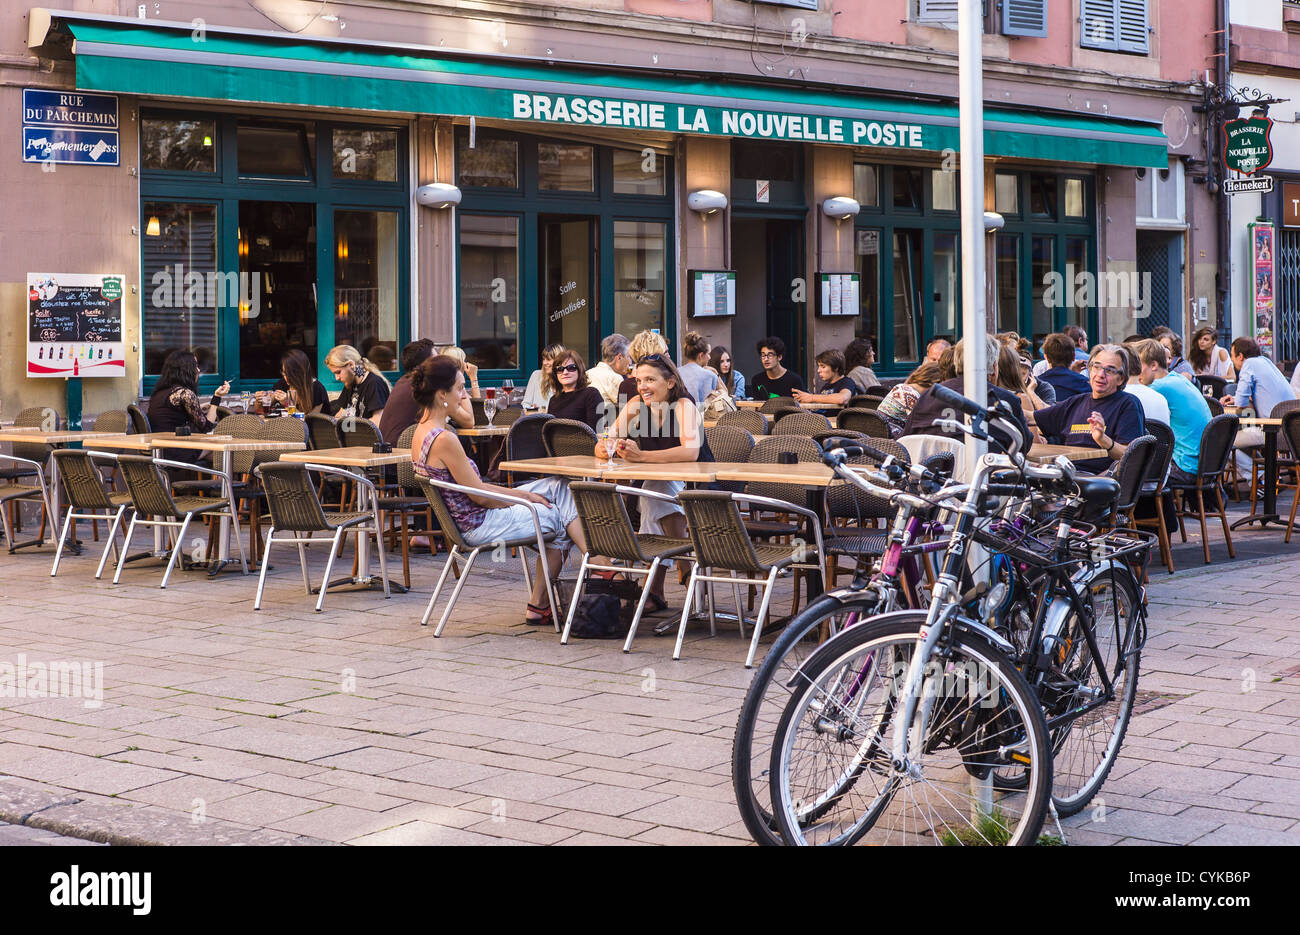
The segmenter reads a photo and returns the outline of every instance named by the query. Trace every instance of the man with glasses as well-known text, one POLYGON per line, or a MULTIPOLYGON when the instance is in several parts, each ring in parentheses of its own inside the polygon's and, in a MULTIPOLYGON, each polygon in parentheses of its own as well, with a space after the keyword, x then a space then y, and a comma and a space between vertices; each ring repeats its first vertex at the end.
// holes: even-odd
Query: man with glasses
POLYGON ((1102 457, 1075 462, 1080 469, 1094 473, 1105 473, 1123 456, 1130 442, 1146 433, 1141 405, 1135 397, 1123 391, 1129 377, 1128 351, 1118 345, 1102 344, 1092 350, 1087 367, 1091 392, 1077 395, 1030 414, 1029 418, 1049 440, 1077 447, 1094 447, 1100 449, 1102 457))
POLYGON ((793 391, 807 388, 800 375, 783 367, 782 362, 786 347, 780 338, 770 335, 759 342, 757 348, 763 370, 751 378, 749 385, 751 397, 756 400, 765 400, 776 397, 793 397, 793 391))
POLYGON ((630 340, 620 333, 613 333, 601 341, 601 361, 587 371, 587 382, 599 391, 605 402, 611 406, 619 406, 619 390, 624 379, 630 375, 633 364, 629 350, 630 340))

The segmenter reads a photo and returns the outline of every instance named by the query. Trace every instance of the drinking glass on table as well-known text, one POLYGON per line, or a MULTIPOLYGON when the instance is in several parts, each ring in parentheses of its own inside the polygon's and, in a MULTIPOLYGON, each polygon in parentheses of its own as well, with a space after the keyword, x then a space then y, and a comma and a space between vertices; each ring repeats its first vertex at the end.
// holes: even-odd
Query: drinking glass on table
POLYGON ((488 425, 491 427, 497 406, 496 392, 495 388, 488 387, 483 389, 483 406, 488 425))
POLYGON ((618 446, 618 439, 612 435, 606 435, 602 440, 603 447, 612 468, 616 463, 616 454, 618 446))
POLYGON ((514 403, 514 395, 515 385, 512 379, 507 378, 503 380, 502 389, 505 396, 505 401, 507 407, 514 403))

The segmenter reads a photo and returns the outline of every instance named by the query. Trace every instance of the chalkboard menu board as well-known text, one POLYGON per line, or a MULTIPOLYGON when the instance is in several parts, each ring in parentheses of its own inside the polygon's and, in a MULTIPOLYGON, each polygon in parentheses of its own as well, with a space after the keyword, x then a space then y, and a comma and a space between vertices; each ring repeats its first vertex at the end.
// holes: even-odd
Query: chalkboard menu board
POLYGON ((125 277, 121 275, 28 273, 28 294, 27 376, 34 377, 124 376, 126 372, 122 322, 122 305, 125 277))

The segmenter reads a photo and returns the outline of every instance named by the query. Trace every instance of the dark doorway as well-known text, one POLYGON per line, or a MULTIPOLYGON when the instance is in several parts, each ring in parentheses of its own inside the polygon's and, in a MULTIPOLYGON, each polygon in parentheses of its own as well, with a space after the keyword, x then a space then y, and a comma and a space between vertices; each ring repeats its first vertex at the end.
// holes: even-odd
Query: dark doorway
MULTIPOLYGON (((1169 327, 1185 339, 1182 309, 1182 235, 1139 230, 1136 235, 1137 270, 1139 274, 1134 301, 1139 313, 1144 309, 1150 314, 1144 319, 1137 319, 1135 332, 1148 336, 1156 326, 1169 327)), ((1102 302, 1108 297, 1098 296, 1098 303, 1102 302)))
POLYGON ((807 379, 807 356, 804 346, 804 303, 808 301, 810 285, 803 271, 803 224, 802 220, 735 217, 732 224, 732 257, 737 276, 737 315, 732 324, 732 354, 734 363, 747 378, 760 369, 756 346, 758 341, 769 334, 778 337, 787 345, 784 366, 807 379))
MULTIPOLYGON (((241 273, 250 273, 250 295, 259 295, 257 302, 241 303, 239 315, 239 377, 245 380, 274 380, 280 377, 280 359, 285 349, 302 348, 314 364, 318 358, 317 268, 316 263, 316 204, 306 203, 240 201, 239 206, 239 257, 241 273)), ((340 316, 350 312, 340 308, 340 316)))

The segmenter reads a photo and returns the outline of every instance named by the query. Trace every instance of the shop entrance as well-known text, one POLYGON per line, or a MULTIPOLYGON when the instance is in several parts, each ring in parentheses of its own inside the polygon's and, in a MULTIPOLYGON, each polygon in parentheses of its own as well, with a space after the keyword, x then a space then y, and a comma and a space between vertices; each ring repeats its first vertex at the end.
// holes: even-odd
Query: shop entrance
POLYGON ((241 201, 239 205, 238 247, 241 278, 249 285, 239 307, 239 377, 245 380, 277 380, 280 376, 280 357, 288 347, 302 348, 313 362, 318 359, 317 274, 315 243, 316 231, 316 205, 308 203, 241 201))
POLYGON ((1137 286, 1141 293, 1138 308, 1143 308, 1142 301, 1149 312, 1147 319, 1136 321, 1134 331, 1147 336, 1157 326, 1169 327, 1185 339, 1182 310, 1182 234, 1138 230, 1136 236, 1137 269, 1139 274, 1137 286))
POLYGON ((803 220, 788 218, 734 217, 732 224, 732 257, 737 276, 737 315, 732 324, 732 355, 734 364, 747 378, 761 369, 756 346, 758 341, 769 335, 779 337, 787 346, 783 365, 808 379, 807 365, 809 357, 803 345, 803 303, 811 298, 809 291, 812 287, 803 273, 803 220))
POLYGON ((600 314, 595 297, 600 294, 598 279, 599 261, 599 243, 598 220, 588 217, 541 215, 539 219, 539 257, 541 309, 544 317, 542 332, 545 336, 543 346, 558 343, 583 355, 589 367, 597 361, 600 338, 600 314))

